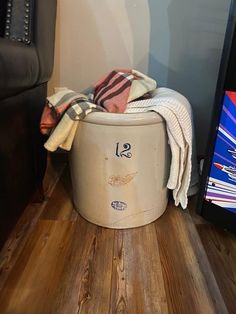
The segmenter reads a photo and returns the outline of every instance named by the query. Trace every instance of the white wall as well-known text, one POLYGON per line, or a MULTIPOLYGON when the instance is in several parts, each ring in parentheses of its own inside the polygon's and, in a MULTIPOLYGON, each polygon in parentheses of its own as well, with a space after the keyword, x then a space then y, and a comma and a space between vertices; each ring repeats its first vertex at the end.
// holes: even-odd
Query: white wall
POLYGON ((58 11, 56 45, 55 67, 49 90, 51 93, 54 86, 66 86, 72 89, 79 91, 92 84, 103 75, 114 68, 135 68, 155 78, 160 86, 165 86, 176 89, 189 98, 193 108, 196 128, 198 148, 199 153, 203 153, 209 128, 212 105, 224 36, 230 0, 79 0, 58 0, 58 11))
POLYGON ((56 51, 56 69, 56 74, 53 78, 53 85, 67 86, 73 89, 78 90, 84 89, 97 80, 103 75, 114 68, 128 68, 137 67, 144 72, 148 71, 150 30, 150 19, 149 6, 147 1, 139 0, 82 0, 78 1, 74 0, 59 0, 56 51))

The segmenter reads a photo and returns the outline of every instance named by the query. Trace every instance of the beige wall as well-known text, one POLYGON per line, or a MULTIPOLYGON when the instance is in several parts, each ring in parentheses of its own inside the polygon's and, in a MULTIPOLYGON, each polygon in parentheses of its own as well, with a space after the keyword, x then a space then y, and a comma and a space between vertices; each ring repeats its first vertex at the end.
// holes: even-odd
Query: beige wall
POLYGON ((49 85, 49 93, 53 92, 53 87, 57 86, 66 87, 79 91, 87 87, 95 82, 103 75, 114 68, 137 68, 141 71, 147 73, 150 30, 150 22, 148 1, 142 0, 58 0, 58 7, 56 37, 56 51, 54 71, 52 79, 49 85))
POLYGON ((189 100, 193 109, 199 154, 203 154, 207 140, 209 129, 213 102, 229 8, 230 0, 94 0, 58 0, 58 10, 56 36, 56 49, 54 73, 49 86, 49 94, 53 93, 53 87, 66 87, 80 91, 94 83, 103 75, 115 68, 135 68, 147 74, 156 80, 159 86, 164 86, 175 89, 185 95, 189 100))

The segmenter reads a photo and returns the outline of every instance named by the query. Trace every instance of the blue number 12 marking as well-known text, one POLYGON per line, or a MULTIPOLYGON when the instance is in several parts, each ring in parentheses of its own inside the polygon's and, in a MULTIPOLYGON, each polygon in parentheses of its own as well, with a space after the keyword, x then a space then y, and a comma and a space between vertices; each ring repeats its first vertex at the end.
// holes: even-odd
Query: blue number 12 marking
POLYGON ((119 157, 123 157, 130 158, 132 157, 132 153, 130 152, 131 148, 131 144, 127 143, 123 144, 123 148, 120 149, 120 145, 119 141, 116 145, 116 156, 119 157), (124 150, 121 150, 122 149, 124 150))

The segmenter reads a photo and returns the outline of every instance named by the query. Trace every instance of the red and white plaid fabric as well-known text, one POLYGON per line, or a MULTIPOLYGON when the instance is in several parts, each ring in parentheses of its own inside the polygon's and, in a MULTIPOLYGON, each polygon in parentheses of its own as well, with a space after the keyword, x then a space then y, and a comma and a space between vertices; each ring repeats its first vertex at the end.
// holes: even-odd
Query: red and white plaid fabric
POLYGON ((102 106, 109 112, 124 112, 127 104, 130 91, 131 84, 134 79, 134 75, 132 74, 131 70, 114 70, 98 81, 95 86, 94 97, 94 102, 98 105, 102 106))
POLYGON ((142 96, 149 92, 155 90, 156 86, 156 82, 152 79, 141 73, 135 70, 131 69, 117 69, 119 70, 114 70, 98 81, 95 85, 94 96, 93 101, 98 105, 105 108, 109 112, 121 113, 124 112, 128 103, 129 102, 142 96))

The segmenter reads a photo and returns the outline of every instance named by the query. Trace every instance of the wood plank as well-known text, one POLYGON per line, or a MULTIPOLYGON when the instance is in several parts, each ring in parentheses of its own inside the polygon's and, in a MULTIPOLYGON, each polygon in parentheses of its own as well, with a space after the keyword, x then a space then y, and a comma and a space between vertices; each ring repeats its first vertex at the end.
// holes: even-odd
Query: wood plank
POLYGON ((144 227, 125 230, 115 230, 115 236, 114 253, 113 268, 112 287, 110 307, 110 313, 164 313, 168 313, 166 298, 158 248, 154 224, 151 224, 144 227))
POLYGON ((164 278, 165 288, 169 309, 170 313, 198 313, 227 313, 225 305, 208 263, 204 250, 201 247, 201 252, 199 252, 200 245, 198 235, 194 225, 188 212, 185 212, 173 206, 169 205, 167 211, 160 219, 156 221, 156 229, 164 278), (203 268, 206 268, 209 272, 207 275, 203 268))
POLYGON ((51 193, 55 186, 55 182, 57 182, 65 168, 67 163, 65 157, 61 157, 57 155, 59 154, 50 154, 49 152, 47 160, 47 167, 44 178, 43 184, 46 197, 47 197, 52 194, 51 193))
POLYGON ((208 259, 204 248, 198 233, 195 225, 194 225, 192 217, 189 212, 187 212, 183 217, 187 228, 189 240, 194 251, 199 264, 199 268, 204 278, 210 294, 213 302, 217 311, 221 313, 227 313, 227 309, 225 303, 218 285, 214 274, 208 259))
POLYGON ((206 252, 220 289, 229 313, 236 313, 236 239, 235 235, 211 225, 198 225, 197 229, 206 252))
POLYGON ((71 199, 71 188, 68 168, 64 173, 51 196, 50 195, 58 178, 52 169, 51 184, 49 175, 49 200, 40 205, 30 205, 24 213, 0 255, 0 313, 20 314, 55 313, 63 314, 68 313, 159 313, 228 313, 235 313, 236 253, 236 244, 234 236, 219 230, 186 211, 184 212, 170 204, 165 214, 154 223, 140 228, 121 230, 112 230, 98 227, 87 222, 74 211, 71 199))
POLYGON ((48 160, 47 169, 44 181, 46 188, 46 196, 45 201, 40 204, 29 204, 25 209, 16 225, 5 244, 0 253, 0 292, 9 274, 13 268, 16 261, 23 249, 26 242, 28 238, 44 209, 53 192, 56 185, 65 167, 65 163, 61 162, 52 162, 50 157, 48 160))
POLYGON ((74 209, 72 198, 72 189, 70 175, 68 167, 66 167, 62 174, 60 179, 55 188, 54 192, 50 198, 41 215, 39 219, 46 220, 68 220, 73 221, 77 220, 78 216, 77 212, 74 209))
POLYGON ((23 248, 29 236, 30 231, 36 223, 38 218, 36 213, 41 213, 41 205, 37 204, 34 205, 30 204, 25 210, 23 214, 15 227, 3 248, 0 254, 0 292, 9 274, 13 268, 17 259, 22 251, 23 248))
POLYGON ((196 225, 199 224, 206 224, 210 223, 206 220, 196 212, 198 199, 198 198, 197 194, 196 196, 193 196, 190 201, 188 206, 190 215, 191 215, 193 223, 196 225))
POLYGON ((57 293, 53 307, 53 313, 90 313, 95 314, 108 313, 109 307, 110 292, 111 286, 112 264, 112 260, 114 236, 114 230, 101 228, 89 223, 82 218, 80 218, 76 224, 76 228, 74 234, 71 248, 63 273, 60 286, 57 293))
POLYGON ((51 306, 55 298, 55 294, 61 281, 61 275, 67 261, 66 258, 70 249, 71 235, 74 230, 74 223, 71 222, 39 221, 27 242, 23 250, 13 268, 0 294, 1 314, 7 313, 11 314, 16 313, 28 314, 45 313, 53 313, 51 306))

